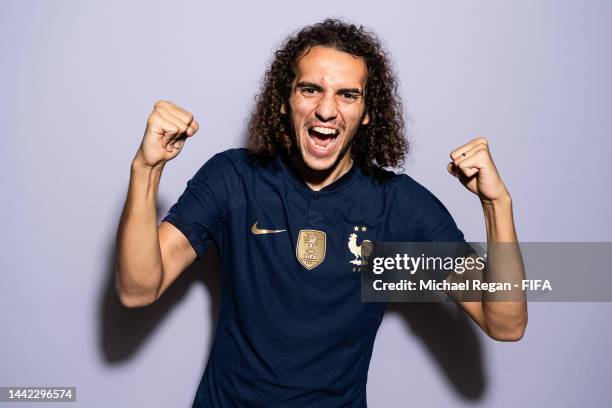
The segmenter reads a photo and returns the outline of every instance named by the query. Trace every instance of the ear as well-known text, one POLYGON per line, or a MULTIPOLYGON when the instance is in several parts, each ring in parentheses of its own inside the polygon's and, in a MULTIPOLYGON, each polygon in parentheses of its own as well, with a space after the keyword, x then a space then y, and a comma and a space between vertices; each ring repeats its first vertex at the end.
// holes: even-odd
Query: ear
POLYGON ((364 115, 362 120, 361 125, 365 125, 369 124, 370 121, 368 112, 366 111, 365 115, 364 115))

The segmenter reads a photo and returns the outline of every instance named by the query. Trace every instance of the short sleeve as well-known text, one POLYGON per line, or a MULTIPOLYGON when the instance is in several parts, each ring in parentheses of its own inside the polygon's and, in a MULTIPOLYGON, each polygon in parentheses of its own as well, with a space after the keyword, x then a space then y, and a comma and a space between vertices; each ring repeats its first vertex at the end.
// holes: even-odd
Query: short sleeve
POLYGON ((425 242, 465 242, 464 234, 458 227, 452 216, 444 205, 431 193, 430 203, 430 207, 425 210, 421 215, 421 219, 418 221, 420 230, 425 242))
POLYGON ((229 161, 221 154, 217 154, 204 164, 188 182, 186 188, 178 200, 169 210, 163 220, 172 224, 186 236, 197 254, 198 258, 202 257, 212 241, 220 242, 224 220, 228 207, 231 174, 233 169, 229 161))
POLYGON ((426 242, 465 242, 464 234, 458 227, 448 210, 436 196, 423 186, 408 176, 406 176, 407 180, 402 190, 401 196, 405 201, 405 209, 406 217, 409 221, 407 224, 409 230, 405 233, 415 241, 426 242))
MULTIPOLYGON (((431 256, 467 257, 475 252, 465 240, 464 234, 459 228, 448 210, 436 196, 419 183, 408 177, 410 181, 404 191, 405 202, 404 207, 407 212, 407 221, 408 230, 404 233, 411 238, 407 241, 424 243, 425 242, 456 243, 456 245, 434 245, 427 247, 431 256)), ((428 278, 443 280, 450 274, 450 270, 433 270, 428 273, 428 278)))

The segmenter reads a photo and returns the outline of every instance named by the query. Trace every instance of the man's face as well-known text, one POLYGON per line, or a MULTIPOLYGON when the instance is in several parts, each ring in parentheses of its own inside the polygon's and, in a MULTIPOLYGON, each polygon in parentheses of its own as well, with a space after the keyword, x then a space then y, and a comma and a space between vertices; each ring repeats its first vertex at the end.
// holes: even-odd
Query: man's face
POLYGON ((353 138, 359 126, 367 124, 369 119, 365 111, 364 93, 367 76, 367 68, 363 59, 329 47, 315 46, 298 59, 296 77, 292 85, 292 90, 289 102, 290 106, 290 118, 295 132, 296 140, 305 164, 312 170, 327 170, 336 163, 340 154, 353 138))

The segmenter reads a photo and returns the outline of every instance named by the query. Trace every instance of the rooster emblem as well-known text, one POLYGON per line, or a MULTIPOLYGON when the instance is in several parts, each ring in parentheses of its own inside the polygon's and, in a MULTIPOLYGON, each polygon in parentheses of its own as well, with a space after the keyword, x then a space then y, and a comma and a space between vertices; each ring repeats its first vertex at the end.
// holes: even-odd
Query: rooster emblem
POLYGON ((359 246, 357 243, 357 239, 358 237, 356 233, 350 233, 348 241, 348 246, 349 250, 354 257, 356 258, 350 261, 352 264, 361 266, 367 264, 367 262, 364 258, 371 255, 373 246, 371 240, 363 240, 359 246))

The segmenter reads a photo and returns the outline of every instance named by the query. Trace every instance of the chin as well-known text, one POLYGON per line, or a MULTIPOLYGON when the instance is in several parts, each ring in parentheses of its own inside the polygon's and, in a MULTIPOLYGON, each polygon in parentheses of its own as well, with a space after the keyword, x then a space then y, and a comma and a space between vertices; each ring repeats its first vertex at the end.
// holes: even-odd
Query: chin
POLYGON ((309 156, 304 152, 302 150, 302 157, 305 164, 309 169, 317 171, 325 171, 331 169, 335 164, 337 160, 337 153, 332 157, 324 158, 320 158, 309 156))

